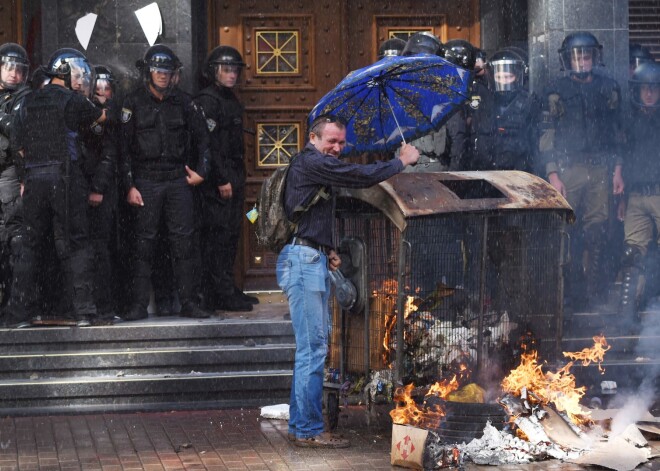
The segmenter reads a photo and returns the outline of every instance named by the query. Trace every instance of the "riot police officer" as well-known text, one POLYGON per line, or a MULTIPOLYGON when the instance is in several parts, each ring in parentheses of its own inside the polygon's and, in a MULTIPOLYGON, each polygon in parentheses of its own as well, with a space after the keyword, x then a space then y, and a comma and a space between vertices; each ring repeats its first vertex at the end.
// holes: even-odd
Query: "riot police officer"
POLYGON ((120 147, 121 153, 121 176, 124 187, 129 189, 125 200, 135 208, 137 245, 133 289, 133 305, 123 319, 134 320, 146 318, 150 295, 150 282, 157 234, 162 220, 167 229, 183 316, 202 318, 211 315, 199 307, 194 296, 195 280, 193 198, 192 187, 202 183, 206 176, 209 154, 209 139, 204 120, 189 96, 177 88, 173 80, 182 63, 169 47, 158 44, 149 48, 136 64, 144 81, 125 99, 121 113, 120 147), (195 169, 188 166, 189 137, 196 144, 198 160, 195 169))
POLYGON ((595 71, 596 66, 602 65, 602 47, 594 35, 588 32, 576 32, 566 36, 559 51, 561 66, 569 74, 552 82, 543 93, 543 129, 540 141, 541 156, 549 182, 564 195, 576 213, 577 221, 571 228, 571 247, 573 251, 565 291, 569 309, 583 308, 585 300, 593 307, 602 295, 602 290, 606 283, 602 276, 601 264, 609 213, 609 199, 612 192, 616 195, 623 193, 623 181, 621 173, 621 161, 616 152, 620 109, 620 88, 616 81, 595 71), (586 290, 581 287, 582 282, 586 282, 586 290), (583 251, 587 252, 588 257, 583 257, 583 251), (614 177, 610 176, 613 168, 614 177))
POLYGON ((214 83, 201 91, 194 100, 203 111, 211 138, 212 157, 209 177, 201 188, 203 200, 202 237, 203 267, 202 292, 207 308, 234 311, 250 311, 257 298, 246 294, 235 286, 233 272, 241 231, 244 209, 246 175, 245 170, 243 132, 243 107, 233 92, 245 64, 238 50, 228 46, 217 46, 208 56, 205 67, 206 77, 214 83))
POLYGON ((393 37, 383 42, 380 46, 378 50, 378 61, 386 57, 393 57, 401 55, 406 45, 406 41, 402 39, 397 37, 393 37))
POLYGON ((46 70, 51 83, 26 96, 16 115, 14 132, 12 136, 12 147, 23 156, 16 161, 24 186, 22 198, 24 219, 26 228, 24 250, 15 267, 15 281, 8 309, 14 317, 27 319, 37 306, 33 295, 35 280, 41 265, 37 262, 41 243, 52 233, 64 280, 63 300, 71 300, 71 316, 81 325, 89 325, 89 319, 96 315, 91 286, 91 265, 87 218, 88 186, 83 174, 80 147, 80 136, 107 119, 105 110, 94 106, 87 97, 91 92, 93 72, 84 55, 75 49, 64 48, 56 51, 50 58, 46 70))
POLYGON ((0 282, 3 288, 2 304, 6 304, 11 284, 12 273, 11 266, 20 253, 20 246, 23 240, 22 221, 20 213, 20 186, 14 162, 16 156, 11 153, 9 148, 14 110, 20 106, 20 100, 30 91, 26 84, 29 70, 29 64, 26 51, 19 45, 14 43, 6 43, 0 47, 0 209, 1 213, 0 228, 0 282))
POLYGON ((489 60, 490 75, 493 81, 492 90, 480 83, 475 83, 473 94, 480 96, 478 101, 472 100, 469 110, 469 138, 467 170, 513 170, 532 171, 537 145, 537 125, 540 111, 538 99, 524 88, 524 80, 526 65, 525 60, 512 50, 502 50, 495 53, 489 60))
POLYGON ((641 44, 637 43, 629 43, 629 77, 631 77, 638 66, 645 62, 654 62, 654 58, 650 50, 645 46, 641 44))
POLYGON ((90 132, 82 136, 83 170, 89 186, 88 206, 88 217, 90 225, 90 237, 94 260, 94 268, 93 291, 100 321, 113 319, 115 315, 115 309, 112 292, 111 276, 114 272, 111 254, 111 238, 116 207, 116 170, 118 151, 117 117, 118 111, 114 99, 114 77, 110 69, 105 66, 95 66, 95 79, 92 102, 99 108, 109 109, 109 119, 92 127, 90 132))
POLYGON ((660 161, 657 157, 660 144, 660 64, 650 61, 646 61, 636 68, 629 82, 630 87, 631 115, 627 123, 626 142, 624 148, 623 173, 626 184, 627 203, 624 221, 624 238, 625 246, 622 261, 622 276, 621 312, 625 319, 630 320, 636 319, 638 305, 644 298, 638 295, 638 286, 641 275, 648 279, 646 268, 649 252, 657 253, 658 248, 660 228, 658 224, 660 220, 660 161))
MULTIPOLYGON (((414 146, 418 149, 420 156, 417 165, 405 167, 404 172, 409 173, 420 173, 445 171, 461 159, 465 143, 465 116, 462 109, 457 108, 454 115, 448 119, 446 125, 437 130, 432 131, 410 142, 414 146)), ((466 61, 473 61, 474 57, 472 46, 468 42, 452 43, 455 49, 445 47, 436 36, 429 32, 420 32, 411 36, 401 55, 424 55, 433 54, 441 57, 450 50, 450 61, 456 61, 456 65, 463 67, 462 63, 466 61)), ((395 153, 397 157, 399 151, 395 153)))
POLYGON ((485 51, 477 48, 475 51, 475 65, 473 69, 474 74, 473 77, 473 81, 483 84, 485 86, 489 86, 489 77, 487 67, 487 55, 485 51))
POLYGON ((410 36, 401 54, 401 55, 406 56, 420 54, 441 55, 442 51, 442 44, 438 37, 428 31, 424 31, 418 32, 410 36))

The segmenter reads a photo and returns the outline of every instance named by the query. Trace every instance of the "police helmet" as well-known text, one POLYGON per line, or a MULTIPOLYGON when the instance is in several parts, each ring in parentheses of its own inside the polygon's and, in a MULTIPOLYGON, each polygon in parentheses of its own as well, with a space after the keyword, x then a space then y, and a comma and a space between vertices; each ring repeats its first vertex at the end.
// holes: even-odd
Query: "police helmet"
POLYGON ((95 75, 95 93, 98 94, 102 90, 109 90, 114 93, 114 87, 115 81, 114 76, 112 72, 107 66, 102 65, 98 65, 94 67, 95 75))
POLYGON ((489 66, 492 72, 493 79, 496 93, 499 92, 504 93, 517 91, 523 88, 525 83, 525 77, 527 66, 526 62, 522 56, 512 49, 505 48, 492 55, 489 61, 489 66))
POLYGON ((383 42, 380 46, 378 50, 378 58, 379 60, 385 57, 389 57, 400 56, 406 45, 406 41, 402 39, 397 37, 393 37, 383 42))
POLYGON ((242 57, 238 50, 229 46, 218 46, 211 51, 207 57, 205 70, 206 78, 212 81, 215 81, 218 67, 224 65, 238 67, 239 75, 245 64, 242 57))
POLYGON ((417 54, 426 54, 439 55, 442 51, 442 43, 434 34, 428 31, 422 31, 414 34, 409 38, 402 52, 403 57, 417 54))
POLYGON ((474 46, 467 41, 459 39, 454 39, 445 43, 443 49, 443 57, 448 61, 462 68, 470 70, 474 69, 476 61, 476 52, 474 46))
POLYGON ((631 102, 638 107, 647 108, 656 108, 660 107, 660 64, 653 62, 644 62, 636 68, 629 82, 631 102))
POLYGON ((15 43, 5 43, 0 48, 0 67, 2 72, 0 74, 0 86, 6 90, 13 90, 23 85, 27 82, 29 71, 29 61, 25 49, 21 46, 15 43))
POLYGON ((645 46, 641 44, 637 43, 629 43, 629 63, 632 70, 636 69, 641 63, 646 62, 653 62, 654 58, 650 50, 645 46))
POLYGON ((566 36, 562 43, 562 47, 558 50, 562 69, 578 75, 587 75, 591 73, 591 68, 588 70, 584 69, 577 61, 580 58, 588 56, 592 61, 592 66, 603 65, 602 60, 602 46, 591 32, 579 31, 566 36), (577 68, 573 68, 572 59, 576 60, 577 64, 577 68))
POLYGON ((181 67, 181 63, 175 53, 169 47, 162 44, 156 44, 147 49, 143 58, 136 63, 136 67, 146 73, 154 71, 161 71, 173 73, 181 67))
POLYGON ((94 73, 84 54, 75 49, 69 48, 62 48, 55 51, 50 57, 45 70, 47 76, 54 78, 58 78, 64 81, 67 87, 84 95, 90 97, 92 93, 92 86, 94 82, 94 73))
POLYGON ((153 80, 151 76, 152 72, 161 72, 171 74, 173 78, 178 73, 182 66, 181 62, 171 48, 162 44, 156 44, 147 49, 142 59, 136 61, 136 66, 142 73, 145 83, 152 86, 161 93, 166 93, 175 85, 174 80, 170 79, 167 87, 158 86, 153 80))
POLYGON ((474 72, 478 72, 485 68, 487 64, 487 55, 485 51, 479 48, 475 48, 475 61, 474 72))

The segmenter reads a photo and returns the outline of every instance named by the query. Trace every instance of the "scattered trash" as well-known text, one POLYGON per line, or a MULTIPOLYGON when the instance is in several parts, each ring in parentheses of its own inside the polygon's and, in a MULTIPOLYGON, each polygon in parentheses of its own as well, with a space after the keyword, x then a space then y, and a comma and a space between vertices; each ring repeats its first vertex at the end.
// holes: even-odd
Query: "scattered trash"
POLYGON ((260 414, 262 418, 270 419, 289 420, 289 404, 279 404, 277 405, 265 406, 261 408, 261 414, 260 414))

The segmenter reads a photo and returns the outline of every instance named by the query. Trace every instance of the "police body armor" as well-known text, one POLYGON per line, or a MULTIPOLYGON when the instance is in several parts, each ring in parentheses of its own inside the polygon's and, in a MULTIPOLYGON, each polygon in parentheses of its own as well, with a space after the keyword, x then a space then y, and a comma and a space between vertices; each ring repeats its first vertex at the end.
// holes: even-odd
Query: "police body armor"
MULTIPOLYGON (((82 165, 82 169, 85 176, 89 182, 91 191, 103 194, 115 184, 116 172, 116 159, 118 151, 116 146, 116 142, 108 142, 117 139, 116 132, 116 122, 107 120, 102 123, 94 123, 88 132, 81 134, 82 165)), ((110 106, 116 106, 113 102, 110 106)), ((98 103, 96 107, 101 107, 98 103)))
POLYGON ((615 141, 616 113, 619 107, 620 92, 615 80, 593 73, 591 82, 583 83, 565 76, 554 83, 554 88, 550 94, 550 115, 563 117, 557 124, 555 142, 555 150, 568 157, 577 153, 591 154, 604 153, 608 155, 613 152, 615 141), (560 96, 559 100, 551 98, 556 95, 560 96))
POLYGON ((472 151, 473 155, 472 164, 475 170, 530 170, 532 157, 534 151, 530 137, 532 123, 530 119, 532 112, 532 98, 526 90, 502 94, 484 93, 479 104, 478 111, 472 113, 471 127, 472 131, 472 151))
POLYGON ((220 149, 214 149, 220 152, 221 158, 225 161, 232 161, 237 165, 243 166, 243 154, 244 150, 243 133, 243 123, 242 119, 244 109, 231 90, 224 87, 212 86, 206 88, 200 92, 200 95, 212 97, 216 102, 216 107, 210 110, 204 110, 208 129, 211 135, 211 141, 213 146, 221 145, 220 149))
POLYGON ((17 90, 6 90, 0 96, 0 172, 6 168, 14 164, 13 159, 9 152, 9 148, 13 115, 20 105, 19 100, 32 91, 27 87, 23 87, 17 90))
POLYGON ((62 118, 65 114, 65 109, 74 92, 62 87, 53 86, 33 93, 27 96, 24 103, 22 112, 27 114, 23 125, 24 131, 25 169, 65 163, 66 159, 76 160, 79 153, 77 138, 77 131, 67 129, 65 122, 62 118), (53 129, 58 131, 52 134, 53 129))
POLYGON ((188 138, 186 122, 187 117, 185 109, 189 104, 189 98, 178 90, 173 91, 163 102, 154 101, 147 89, 133 95, 132 111, 135 122, 136 136, 133 165, 139 174, 139 170, 170 171, 182 168, 187 162, 187 146, 188 138))

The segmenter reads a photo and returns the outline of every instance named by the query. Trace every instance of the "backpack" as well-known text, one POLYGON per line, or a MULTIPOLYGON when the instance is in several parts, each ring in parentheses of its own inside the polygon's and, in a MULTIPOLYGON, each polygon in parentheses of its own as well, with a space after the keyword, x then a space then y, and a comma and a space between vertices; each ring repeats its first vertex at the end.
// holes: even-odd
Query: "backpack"
POLYGON ((258 244, 274 252, 279 253, 292 237, 297 229, 297 223, 302 215, 306 211, 321 199, 328 199, 330 195, 326 187, 321 187, 307 205, 302 205, 295 208, 292 222, 287 216, 285 209, 284 199, 286 184, 286 180, 293 158, 289 164, 274 171, 262 184, 257 208, 259 216, 257 220, 256 235, 258 244))

